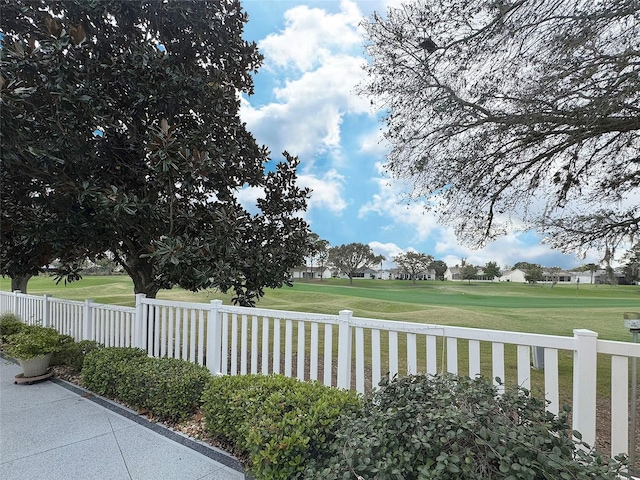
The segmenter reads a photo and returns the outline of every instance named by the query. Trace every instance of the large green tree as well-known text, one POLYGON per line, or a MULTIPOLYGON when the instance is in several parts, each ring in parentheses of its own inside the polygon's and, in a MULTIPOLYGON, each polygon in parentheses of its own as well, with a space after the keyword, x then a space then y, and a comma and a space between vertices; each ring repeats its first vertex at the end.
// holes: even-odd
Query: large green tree
POLYGON ((434 260, 433 256, 422 253, 410 251, 408 251, 401 254, 394 256, 393 259, 401 270, 410 276, 414 284, 416 283, 416 278, 418 274, 425 272, 429 269, 434 260))
POLYGON ((436 279, 440 280, 444 280, 444 275, 447 271, 448 267, 444 261, 440 260, 435 260, 430 264, 429 268, 434 270, 436 275, 436 279))
POLYGON ((525 270, 525 280, 529 283, 535 283, 544 279, 543 268, 538 264, 528 264, 525 270))
MULTIPOLYGON (((50 197, 49 206, 68 198, 71 205, 56 217, 74 239, 59 246, 80 245, 87 251, 108 250, 133 279, 135 291, 154 297, 159 290, 177 285, 193 290, 209 287, 235 291, 238 302, 251 305, 266 287, 281 286, 288 277, 288 271, 305 257, 307 226, 298 214, 306 208, 307 191, 296 186, 297 159, 284 152, 284 160, 275 165, 239 119, 239 92, 253 93, 252 75, 263 60, 255 45, 241 38, 247 17, 237 0, 192 0, 160 2, 149 0, 87 2, 83 0, 3 0, 0 29, 4 34, 1 67, 3 182, 19 185, 31 177, 30 198, 50 197), (238 190, 253 186, 264 192, 257 202, 257 213, 250 213, 237 199, 238 190)), ((40 242, 29 232, 38 231, 37 217, 28 205, 15 205, 25 213, 19 234, 40 242)))
POLYGON ((460 271, 462 280, 468 280, 470 285, 471 281, 477 279, 477 275, 478 273, 479 267, 475 266, 471 264, 463 264, 460 271))
POLYGON ((386 258, 382 255, 378 256, 374 253, 370 246, 360 243, 351 243, 333 247, 329 251, 329 260, 340 273, 348 276, 350 285, 353 283, 353 278, 356 274, 381 263, 386 258))
POLYGON ((330 244, 327 240, 320 238, 318 234, 311 232, 308 239, 309 243, 309 249, 307 257, 311 267, 311 271, 313 274, 313 269, 314 263, 318 268, 321 281, 323 277, 324 269, 326 268, 329 256, 330 244))
POLYGON ((490 261, 489 262, 488 261, 483 269, 484 273, 485 276, 491 280, 492 280, 497 277, 500 277, 501 273, 500 269, 496 261, 490 261))
POLYGON ((578 0, 416 0, 388 10, 386 16, 375 14, 364 24, 370 58, 369 79, 361 88, 386 114, 386 136, 392 147, 386 166, 395 177, 409 180, 415 187, 411 197, 425 199, 441 214, 441 219, 454 225, 460 237, 472 244, 481 244, 515 228, 539 228, 552 244, 572 251, 589 248, 612 249, 629 236, 638 237, 640 230, 640 207, 638 196, 640 181, 640 116, 637 111, 640 100, 640 3, 636 0, 593 2, 578 0))

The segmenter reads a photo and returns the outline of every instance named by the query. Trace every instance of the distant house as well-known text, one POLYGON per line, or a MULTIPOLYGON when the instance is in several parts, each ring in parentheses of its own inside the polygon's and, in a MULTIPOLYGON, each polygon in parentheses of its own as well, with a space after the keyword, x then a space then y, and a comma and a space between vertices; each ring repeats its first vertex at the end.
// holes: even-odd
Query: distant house
POLYGON ((310 279, 331 278, 331 271, 327 266, 323 269, 316 267, 312 268, 304 265, 293 268, 290 272, 290 278, 295 279, 310 279))
POLYGON ((575 283, 575 278, 572 282, 574 276, 572 272, 568 272, 563 270, 554 271, 547 269, 543 269, 543 278, 540 282, 547 283, 575 283))
POLYGON ((462 280, 461 268, 456 266, 457 267, 448 267, 444 274, 444 279, 449 281, 456 280, 462 280))
POLYGON ((382 270, 377 270, 377 274, 376 278, 379 279, 387 280, 393 278, 392 270, 388 269, 384 270, 380 269, 382 270))
POLYGON ((588 271, 571 271, 571 283, 587 284, 591 284, 595 283, 598 270, 594 272, 588 271))
MULTIPOLYGON (((352 278, 356 279, 360 278, 361 279, 375 279, 379 278, 379 270, 375 270, 373 269, 367 268, 353 274, 352 278)), ((349 279, 348 275, 342 273, 338 273, 334 271, 334 276, 337 276, 338 278, 349 279)))
POLYGON ((500 277, 499 276, 499 281, 504 282, 526 283, 525 276, 525 272, 519 269, 509 270, 503 271, 500 277))
MULTIPOLYGON (((463 267, 453 266, 455 267, 448 267, 444 274, 444 280, 459 281, 463 280, 463 275, 462 273, 463 267)), ((497 277, 495 278, 490 278, 486 276, 483 268, 478 268, 476 273, 476 277, 473 281, 498 281, 497 277)))
MULTIPOLYGON (((433 269, 427 269, 427 270, 417 273, 415 280, 436 280, 436 271, 433 269)), ((411 274, 410 274, 403 270, 397 268, 393 270, 393 278, 400 280, 412 280, 411 274)))

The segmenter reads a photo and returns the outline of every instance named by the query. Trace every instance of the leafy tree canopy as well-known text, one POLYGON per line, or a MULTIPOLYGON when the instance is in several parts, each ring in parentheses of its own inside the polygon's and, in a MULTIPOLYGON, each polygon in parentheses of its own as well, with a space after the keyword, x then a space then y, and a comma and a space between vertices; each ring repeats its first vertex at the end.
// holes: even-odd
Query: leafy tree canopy
POLYGON ((541 266, 537 264, 528 264, 527 268, 524 270, 525 274, 525 280, 529 283, 535 283, 539 281, 543 280, 544 276, 543 275, 543 270, 541 266))
POLYGON ((330 248, 329 257, 330 261, 340 273, 347 275, 351 285, 353 282, 353 276, 357 273, 361 272, 378 264, 385 260, 385 256, 376 256, 369 245, 358 243, 350 243, 330 248))
POLYGON ((623 259, 625 263, 623 270, 627 282, 631 283, 640 281, 640 243, 636 243, 624 256, 623 259))
POLYGON ((448 267, 444 261, 440 260, 435 260, 430 264, 429 268, 435 270, 436 274, 436 279, 440 280, 444 280, 444 275, 448 268, 448 267))
POLYGON ((318 234, 310 231, 308 238, 309 248, 308 246, 307 258, 313 270, 314 263, 319 268, 320 278, 322 279, 323 275, 323 271, 327 264, 329 256, 330 244, 327 240, 320 238, 318 234))
POLYGON ((442 0, 417 0, 389 10, 386 17, 375 14, 364 23, 371 60, 368 68, 369 78, 361 90, 386 111, 387 137, 392 146, 386 166, 394 176, 413 182, 412 199, 424 199, 456 228, 460 238, 478 246, 517 227, 521 229, 537 227, 553 245, 574 251, 590 248, 614 248, 623 239, 639 235, 640 207, 637 196, 640 183, 640 123, 639 106, 640 94, 639 3, 635 0, 604 2, 534 0, 526 1, 442 0))
POLYGON ((159 289, 178 285, 191 290, 211 287, 235 291, 237 302, 251 305, 265 287, 282 286, 290 268, 302 262, 306 248, 307 225, 298 215, 306 208, 307 191, 296 186, 297 159, 284 152, 284 161, 275 165, 239 119, 239 92, 253 93, 252 76, 262 61, 255 44, 241 39, 247 17, 237 0, 192 0, 159 2, 148 0, 86 2, 82 0, 3 0, 0 29, 5 35, 0 53, 1 135, 3 156, 2 182, 15 187, 10 198, 3 194, 3 211, 19 212, 20 223, 2 216, 19 243, 41 244, 38 207, 54 219, 57 231, 67 231, 53 253, 72 245, 90 252, 109 251, 133 279, 136 292, 154 296, 159 289), (237 192, 247 186, 263 191, 252 214, 238 202, 237 192))
POLYGON ((417 252, 409 251, 395 256, 394 255, 393 259, 400 269, 408 274, 415 285, 417 275, 429 269, 434 260, 433 256, 417 252))
POLYGON ((501 271, 497 263, 493 261, 489 261, 485 266, 483 270, 484 270, 484 274, 487 278, 492 279, 496 277, 500 277, 501 273, 501 271))
POLYGON ((471 264, 469 264, 465 263, 461 268, 461 276, 463 280, 468 280, 470 284, 472 280, 477 279, 478 267, 471 264))

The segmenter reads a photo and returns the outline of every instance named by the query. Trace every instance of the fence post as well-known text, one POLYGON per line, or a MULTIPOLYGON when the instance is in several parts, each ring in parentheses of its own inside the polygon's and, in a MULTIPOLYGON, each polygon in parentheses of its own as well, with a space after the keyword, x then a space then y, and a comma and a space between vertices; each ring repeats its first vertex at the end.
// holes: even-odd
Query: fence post
POLYGON ((52 325, 50 314, 50 301, 49 303, 50 295, 48 294, 44 294, 43 297, 42 324, 44 327, 48 327, 52 325))
POLYGON ((579 431, 582 435, 582 440, 590 446, 594 447, 596 435, 596 392, 597 370, 597 332, 584 329, 574 329, 575 348, 574 353, 573 376, 573 429, 579 431))
POLYGON ((351 381, 352 347, 352 336, 351 319, 353 312, 349 310, 343 310, 339 312, 338 353, 337 388, 349 389, 351 381))
POLYGON ((82 340, 93 340, 93 309, 92 305, 93 303, 93 299, 86 299, 84 307, 83 326, 82 340))
POLYGON ((206 364, 213 375, 222 375, 221 369, 222 329, 222 324, 219 310, 222 306, 222 300, 213 300, 209 303, 211 304, 208 318, 206 352, 206 364))
POLYGON ((27 323, 26 319, 22 318, 22 316, 19 311, 19 294, 22 292, 19 290, 14 290, 13 292, 14 296, 13 301, 13 313, 21 318, 24 323, 27 323))
POLYGON ((133 346, 136 347, 146 349, 146 342, 143 325, 144 319, 144 304, 143 302, 147 295, 143 293, 135 294, 136 302, 136 308, 134 326, 134 331, 133 346))

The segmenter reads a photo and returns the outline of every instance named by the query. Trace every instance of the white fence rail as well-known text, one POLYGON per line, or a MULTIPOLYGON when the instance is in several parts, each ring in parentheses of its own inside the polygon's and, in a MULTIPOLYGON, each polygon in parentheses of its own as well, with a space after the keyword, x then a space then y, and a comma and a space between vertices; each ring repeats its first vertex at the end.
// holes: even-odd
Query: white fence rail
POLYGON ((501 379, 544 394, 551 412, 558 413, 564 392, 571 392, 573 429, 581 431, 584 441, 595 445, 598 368, 598 359, 611 363, 611 414, 611 455, 629 451, 629 362, 640 355, 640 344, 597 340, 597 333, 586 330, 574 330, 574 337, 566 337, 424 324, 353 317, 351 311, 345 310, 336 315, 317 314, 228 306, 217 300, 205 304, 148 299, 143 295, 136 295, 136 308, 97 304, 90 300, 81 302, 0 291, 0 312, 14 312, 29 324, 38 322, 80 340, 94 340, 107 346, 134 346, 146 349, 150 356, 179 358, 207 366, 213 374, 277 373, 301 379, 317 380, 325 385, 367 391, 378 384, 383 375, 447 372, 501 379), (573 376, 568 385, 561 385, 560 358, 572 364, 573 376), (531 368, 531 352, 534 347, 543 351, 544 371, 531 368))

